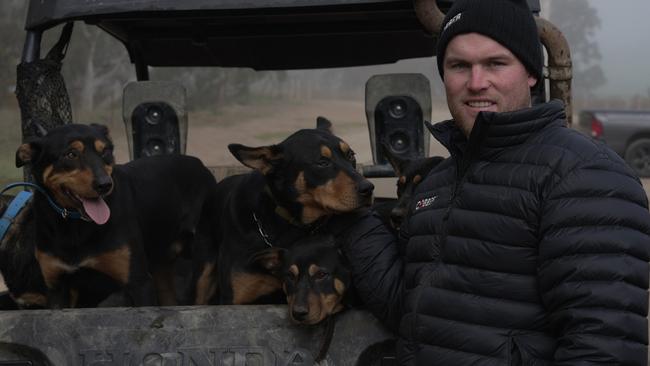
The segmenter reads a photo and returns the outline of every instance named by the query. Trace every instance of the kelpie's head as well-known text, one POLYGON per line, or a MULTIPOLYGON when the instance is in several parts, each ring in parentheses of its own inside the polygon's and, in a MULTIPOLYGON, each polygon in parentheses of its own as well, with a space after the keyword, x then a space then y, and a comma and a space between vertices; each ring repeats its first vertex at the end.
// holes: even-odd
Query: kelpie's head
POLYGON ((400 158, 392 154, 390 150, 383 142, 382 147, 386 157, 393 168, 398 178, 397 185, 397 201, 390 214, 391 225, 396 229, 398 229, 407 212, 416 187, 427 175, 434 167, 445 159, 441 157, 432 157, 409 159, 400 158))
POLYGON ((305 224, 310 224, 323 217, 333 214, 349 212, 372 203, 372 194, 374 186, 356 170, 355 154, 349 145, 332 133, 326 120, 321 118, 316 129, 305 129, 297 131, 279 144, 259 147, 248 147, 238 144, 229 144, 228 149, 243 164, 259 171, 265 175, 268 186, 277 203, 287 209, 293 218, 305 224))
POLYGON ((110 211, 103 198, 111 193, 113 189, 113 181, 111 176, 114 163, 113 146, 105 126, 95 125, 68 124, 53 129, 44 136, 23 144, 18 149, 16 155, 16 166, 29 165, 36 182, 47 190, 58 204, 67 209, 75 209, 81 212, 84 217, 93 221, 98 224, 103 224, 109 219, 110 211))
POLYGON ((279 277, 283 282, 283 289, 286 294, 290 318, 297 323, 308 325, 317 324, 331 315, 341 311, 344 307, 342 301, 350 285, 351 275, 331 236, 312 236, 301 239, 289 249, 274 247, 258 253, 254 256, 254 262, 279 277))

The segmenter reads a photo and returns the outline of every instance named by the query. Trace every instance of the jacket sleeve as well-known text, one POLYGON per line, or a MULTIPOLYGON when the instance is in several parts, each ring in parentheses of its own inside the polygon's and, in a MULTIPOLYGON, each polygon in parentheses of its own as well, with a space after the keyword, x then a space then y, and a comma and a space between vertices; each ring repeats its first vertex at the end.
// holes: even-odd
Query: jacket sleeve
POLYGON ((391 230, 387 228, 376 213, 370 211, 355 220, 355 222, 348 221, 348 227, 338 237, 342 250, 350 265, 354 285, 364 305, 390 329, 396 332, 401 317, 403 297, 402 292, 403 287, 402 274, 403 263, 399 253, 395 236, 391 230))
POLYGON ((590 365, 594 364, 647 365, 648 330, 647 326, 649 261, 650 255, 650 217, 646 195, 639 181, 620 160, 604 156, 580 164, 560 179, 543 201, 540 229, 539 265, 538 278, 543 302, 548 312, 551 329, 557 336, 558 341, 554 365, 590 365))

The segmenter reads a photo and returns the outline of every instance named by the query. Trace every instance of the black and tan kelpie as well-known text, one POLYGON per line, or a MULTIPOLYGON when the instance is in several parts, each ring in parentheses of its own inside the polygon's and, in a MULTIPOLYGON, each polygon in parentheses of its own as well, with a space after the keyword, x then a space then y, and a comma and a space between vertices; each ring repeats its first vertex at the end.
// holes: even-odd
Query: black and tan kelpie
POLYGON ((319 362, 325 358, 334 333, 334 316, 345 308, 360 305, 360 301, 351 285, 351 274, 345 259, 339 250, 332 235, 324 234, 318 234, 301 238, 288 249, 275 247, 266 249, 255 254, 251 261, 275 276, 281 281, 288 306, 289 317, 295 324, 311 326, 322 323, 326 323, 326 330, 315 362, 319 362))
POLYGON ((196 259, 193 298, 187 302, 205 302, 215 289, 213 279, 215 252, 211 240, 215 220, 212 199, 216 182, 209 170, 196 158, 178 155, 155 156, 136 160, 124 165, 114 165, 113 146, 106 127, 99 125, 68 124, 51 130, 48 134, 20 146, 16 154, 17 167, 29 164, 36 184, 40 187, 35 193, 33 207, 36 230, 35 254, 48 290, 48 306, 56 308, 74 306, 76 302, 76 291, 104 290, 107 294, 118 290, 124 293, 128 305, 175 304, 177 297, 173 284, 173 266, 175 258, 190 249, 196 259))
MULTIPOLYGON (((397 200, 391 205, 388 216, 390 225, 397 230, 401 224, 408 210, 412 200, 415 189, 418 185, 428 174, 432 169, 445 159, 439 156, 407 159, 399 157, 391 153, 390 149, 382 141, 381 145, 386 157, 393 169, 397 177, 397 200)), ((383 216, 387 215, 379 213, 383 216)))
POLYGON ((318 324, 330 316, 341 311, 348 302, 346 298, 352 298, 352 293, 348 291, 350 289, 351 275, 343 257, 335 243, 333 237, 328 235, 314 235, 301 238, 288 249, 276 247, 266 249, 255 254, 251 260, 280 279, 288 305, 289 315, 292 321, 299 324, 310 325, 318 324))
POLYGON ((228 177, 217 185, 217 198, 220 215, 219 220, 219 258, 218 262, 219 286, 217 304, 240 304, 282 301, 281 280, 249 262, 250 257, 263 249, 273 247, 288 248, 298 239, 320 230, 331 215, 353 211, 371 205, 374 186, 357 172, 354 153, 350 146, 331 132, 331 125, 320 118, 317 129, 300 129, 279 144, 259 147, 248 147, 237 144, 228 145, 229 151, 241 162, 254 170, 250 173, 228 177))

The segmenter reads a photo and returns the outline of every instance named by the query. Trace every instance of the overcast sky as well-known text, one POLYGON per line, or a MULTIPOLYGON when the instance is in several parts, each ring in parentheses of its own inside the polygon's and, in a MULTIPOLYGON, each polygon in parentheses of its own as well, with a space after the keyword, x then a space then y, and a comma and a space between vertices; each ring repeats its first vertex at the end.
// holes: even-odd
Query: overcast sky
MULTIPOLYGON (((613 95, 630 96, 636 93, 647 95, 650 84, 650 0, 588 0, 596 8, 603 24, 597 34, 600 41, 600 50, 603 57, 601 66, 607 79, 608 84, 598 89, 598 95, 613 95)), ((570 0, 553 0, 557 1, 572 1, 570 0)))

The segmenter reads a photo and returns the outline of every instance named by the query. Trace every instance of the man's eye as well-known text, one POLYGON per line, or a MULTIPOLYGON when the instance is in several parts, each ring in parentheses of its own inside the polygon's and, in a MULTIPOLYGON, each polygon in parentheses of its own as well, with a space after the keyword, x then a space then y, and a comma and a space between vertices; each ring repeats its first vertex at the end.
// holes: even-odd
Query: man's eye
POLYGON ((502 61, 494 60, 495 61, 490 61, 488 64, 488 66, 492 68, 504 66, 506 65, 506 63, 502 61))

